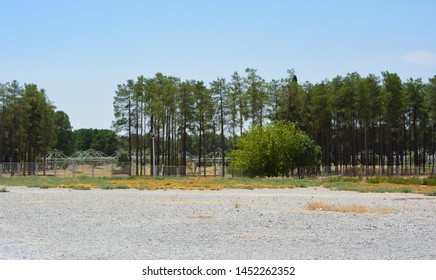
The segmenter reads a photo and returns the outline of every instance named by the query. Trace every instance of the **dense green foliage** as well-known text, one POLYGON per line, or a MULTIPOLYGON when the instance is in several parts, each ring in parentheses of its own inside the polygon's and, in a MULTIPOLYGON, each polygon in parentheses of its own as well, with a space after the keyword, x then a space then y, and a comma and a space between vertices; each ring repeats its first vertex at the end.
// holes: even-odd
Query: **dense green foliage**
POLYGON ((78 129, 73 132, 73 136, 75 140, 75 151, 85 151, 91 149, 102 152, 109 156, 113 155, 119 148, 119 138, 114 131, 106 129, 78 129))
POLYGON ((63 152, 64 154, 69 155, 73 154, 74 150, 74 139, 72 127, 68 116, 65 112, 61 111, 57 111, 54 116, 54 120, 56 127, 57 135, 57 139, 56 143, 55 148, 63 152))
POLYGON ((23 88, 16 80, 10 83, 0 84, 0 162, 29 162, 42 161, 45 155, 51 150, 55 148, 68 151, 72 147, 71 136, 71 125, 68 117, 63 111, 55 111, 55 107, 47 97, 44 89, 40 89, 34 84, 25 84, 23 88))
POLYGON ((296 168, 301 176, 300 170, 304 167, 308 166, 312 166, 316 164, 316 159, 319 149, 312 140, 292 123, 278 122, 273 124, 269 124, 264 127, 258 126, 252 128, 244 137, 240 138, 237 144, 237 149, 231 152, 232 161, 231 162, 233 167, 243 170, 244 174, 250 177, 261 176, 259 177, 269 176, 289 176, 290 172, 296 168))

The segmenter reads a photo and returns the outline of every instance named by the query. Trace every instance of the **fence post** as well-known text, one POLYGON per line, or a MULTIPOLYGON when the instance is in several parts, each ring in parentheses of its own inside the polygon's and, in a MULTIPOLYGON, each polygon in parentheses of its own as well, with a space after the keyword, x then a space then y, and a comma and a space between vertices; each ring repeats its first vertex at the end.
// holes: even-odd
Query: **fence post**
POLYGON ((3 163, 0 163, 0 177, 2 177, 3 173, 3 163))

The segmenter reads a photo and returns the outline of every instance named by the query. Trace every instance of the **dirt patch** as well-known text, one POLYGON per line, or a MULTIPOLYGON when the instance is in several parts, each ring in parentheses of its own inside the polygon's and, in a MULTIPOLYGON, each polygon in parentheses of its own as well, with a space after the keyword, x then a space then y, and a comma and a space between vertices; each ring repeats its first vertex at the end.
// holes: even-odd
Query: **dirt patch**
POLYGON ((355 205, 357 204, 339 206, 341 205, 333 205, 321 202, 309 202, 306 207, 307 210, 318 211, 329 211, 346 213, 369 214, 394 214, 399 212, 397 210, 384 207, 382 208, 368 208, 362 205, 355 205))

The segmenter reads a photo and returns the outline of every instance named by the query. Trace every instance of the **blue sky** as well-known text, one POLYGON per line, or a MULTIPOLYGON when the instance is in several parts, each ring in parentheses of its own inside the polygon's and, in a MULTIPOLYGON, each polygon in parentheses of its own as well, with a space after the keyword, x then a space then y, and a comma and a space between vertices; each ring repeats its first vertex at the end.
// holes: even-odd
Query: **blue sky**
POLYGON ((218 77, 228 78, 235 70, 243 74, 246 67, 255 68, 266 81, 286 77, 286 69, 295 69, 300 82, 308 81, 314 83, 356 71, 364 77, 370 73, 378 75, 383 71, 398 73, 403 80, 421 77, 425 82, 436 74, 436 21, 434 17, 436 1, 368 0, 345 1, 293 0, 238 1, 234 0, 206 1, 194 0, 176 1, 172 0, 160 1, 98 1, 88 0, 62 1, 0 0, 0 83, 17 80, 21 83, 35 83, 46 90, 47 94, 57 107, 69 115, 74 128, 109 128, 113 119, 113 98, 116 85, 141 75, 151 77, 157 72, 186 79, 204 80, 207 84, 218 77))

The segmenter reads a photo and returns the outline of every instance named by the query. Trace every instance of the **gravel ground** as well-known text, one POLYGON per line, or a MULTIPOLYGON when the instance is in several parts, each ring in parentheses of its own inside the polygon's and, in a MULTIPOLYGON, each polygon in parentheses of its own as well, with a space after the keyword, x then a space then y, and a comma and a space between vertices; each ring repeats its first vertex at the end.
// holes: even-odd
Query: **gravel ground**
POLYGON ((334 191, 322 188, 275 189, 200 191, 161 190, 157 191, 122 190, 94 190, 43 189, 20 187, 7 187, 9 192, 0 194, 0 259, 114 259, 283 259, 356 259, 436 259, 436 198, 414 194, 383 194, 334 191), (397 214, 360 214, 305 210, 307 203, 315 201, 338 205, 358 204, 371 208, 386 207, 398 210, 397 214))

